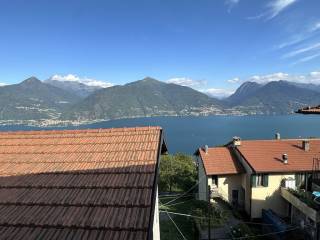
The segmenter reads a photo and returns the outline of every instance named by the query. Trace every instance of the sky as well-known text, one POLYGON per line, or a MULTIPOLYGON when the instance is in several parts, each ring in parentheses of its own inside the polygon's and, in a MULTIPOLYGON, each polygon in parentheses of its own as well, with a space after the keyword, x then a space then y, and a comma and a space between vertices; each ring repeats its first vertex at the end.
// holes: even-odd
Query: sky
POLYGON ((222 97, 232 93, 243 81, 254 81, 262 83, 281 79, 291 81, 313 83, 320 83, 320 0, 314 0, 134 0, 54 0, 0 0, 0 85, 17 83, 33 75, 44 81, 54 75, 54 79, 102 83, 106 87, 119 84, 123 84, 149 76, 159 80, 188 86, 215 96, 222 97))

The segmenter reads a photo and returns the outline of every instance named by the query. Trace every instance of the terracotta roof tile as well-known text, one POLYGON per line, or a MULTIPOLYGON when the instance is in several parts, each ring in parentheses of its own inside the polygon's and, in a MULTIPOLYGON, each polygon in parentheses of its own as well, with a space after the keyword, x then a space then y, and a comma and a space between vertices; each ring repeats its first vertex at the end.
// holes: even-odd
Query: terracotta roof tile
POLYGON ((205 170, 207 175, 213 175, 220 174, 218 175, 229 174, 235 174, 244 172, 243 168, 237 160, 233 155, 231 151, 228 147, 213 147, 208 149, 208 153, 205 153, 203 149, 199 149, 199 153, 204 165, 205 170))
POLYGON ((302 140, 282 139, 284 140, 262 140, 242 141, 241 146, 237 147, 238 151, 242 154, 247 161, 256 172, 288 172, 311 171, 313 170, 313 159, 319 157, 320 157, 320 139, 310 139, 310 151, 305 151, 302 147, 302 140), (282 161, 282 155, 287 153, 288 157, 288 164, 284 164, 282 161))
POLYGON ((145 127, 141 128, 130 128, 87 130, 41 131, 0 132, 0 239, 146 239, 151 215, 153 189, 160 144, 161 128, 157 127, 145 127))

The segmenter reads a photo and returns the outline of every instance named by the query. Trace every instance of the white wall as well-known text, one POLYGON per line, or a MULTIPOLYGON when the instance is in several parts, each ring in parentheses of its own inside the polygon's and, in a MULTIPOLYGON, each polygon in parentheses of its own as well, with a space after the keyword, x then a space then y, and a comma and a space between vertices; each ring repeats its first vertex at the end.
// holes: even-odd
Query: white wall
POLYGON ((158 188, 157 186, 156 198, 154 214, 153 227, 153 239, 156 240, 160 240, 160 233, 159 216, 159 212, 158 195, 158 188))
POLYGON ((292 178, 296 176, 293 174, 284 174, 278 173, 280 174, 269 174, 268 187, 258 186, 252 188, 251 218, 261 218, 262 209, 272 209, 274 212, 283 217, 287 217, 288 213, 288 202, 281 196, 280 191, 281 183, 283 179, 292 178))

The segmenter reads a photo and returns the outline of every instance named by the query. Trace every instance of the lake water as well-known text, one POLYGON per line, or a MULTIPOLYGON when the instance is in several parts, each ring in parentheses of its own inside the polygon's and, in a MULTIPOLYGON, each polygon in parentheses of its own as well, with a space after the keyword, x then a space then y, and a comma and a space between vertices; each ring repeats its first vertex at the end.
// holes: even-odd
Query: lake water
MULTIPOLYGON (((320 137, 320 115, 289 115, 287 116, 219 116, 197 117, 164 117, 125 119, 109 121, 75 127, 69 127, 68 129, 103 128, 120 127, 145 126, 160 126, 164 129, 165 137, 170 153, 181 152, 192 154, 197 148, 206 144, 210 146, 221 145, 226 143, 231 140, 233 136, 239 136, 243 139, 273 139, 276 132, 281 133, 281 138, 320 137)), ((40 129, 35 127, 17 126, 0 126, 0 131, 13 130, 23 130, 40 129)))

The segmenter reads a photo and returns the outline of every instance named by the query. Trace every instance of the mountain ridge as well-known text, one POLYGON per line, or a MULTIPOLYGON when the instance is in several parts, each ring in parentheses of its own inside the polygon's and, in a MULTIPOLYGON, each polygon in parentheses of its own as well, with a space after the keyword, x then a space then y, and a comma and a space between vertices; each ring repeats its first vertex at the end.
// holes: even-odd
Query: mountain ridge
POLYGON ((41 81, 35 77, 31 77, 18 84, 7 85, 0 87, 0 121, 39 121, 44 120, 60 122, 78 123, 125 118, 140 117, 163 116, 236 115, 269 114, 290 114, 303 107, 311 105, 320 105, 320 93, 315 86, 308 84, 299 84, 281 80, 262 84, 251 82, 245 82, 228 98, 221 100, 210 97, 203 93, 188 87, 160 81, 149 77, 122 85, 118 85, 106 88, 95 89, 92 93, 79 93, 82 89, 75 88, 67 91, 65 86, 55 86, 45 81, 41 81))
POLYGON ((184 115, 202 114, 205 111, 220 112, 219 101, 216 100, 204 94, 190 88, 174 84, 168 84, 149 77, 143 79, 120 86, 120 85, 99 90, 72 107, 72 110, 65 115, 64 118, 79 119, 83 118, 113 119, 122 117, 143 116, 184 115))
POLYGON ((34 120, 46 118, 58 118, 68 105, 73 104, 80 99, 74 95, 64 91, 61 89, 45 84, 35 77, 31 77, 19 83, 11 85, 2 86, 0 89, 0 120, 34 120))

